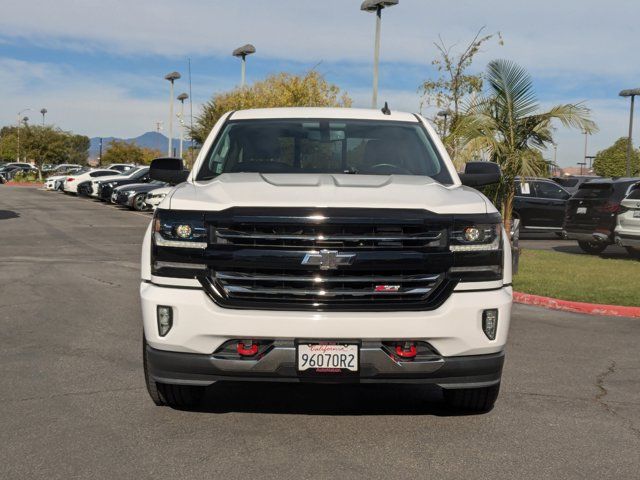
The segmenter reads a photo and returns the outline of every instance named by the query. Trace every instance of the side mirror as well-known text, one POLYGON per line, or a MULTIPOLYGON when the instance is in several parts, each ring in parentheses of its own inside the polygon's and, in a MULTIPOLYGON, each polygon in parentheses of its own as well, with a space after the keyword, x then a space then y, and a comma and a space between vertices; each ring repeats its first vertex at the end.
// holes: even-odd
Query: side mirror
POLYGON ((152 179, 168 183, 172 185, 176 185, 185 181, 189 175, 189 171, 184 169, 183 159, 167 157, 153 160, 150 165, 149 176, 152 179))
POLYGON ((478 161, 474 162, 469 162, 466 164, 464 173, 458 174, 463 185, 474 187, 479 187, 499 183, 501 176, 501 169, 497 163, 486 161, 478 161))

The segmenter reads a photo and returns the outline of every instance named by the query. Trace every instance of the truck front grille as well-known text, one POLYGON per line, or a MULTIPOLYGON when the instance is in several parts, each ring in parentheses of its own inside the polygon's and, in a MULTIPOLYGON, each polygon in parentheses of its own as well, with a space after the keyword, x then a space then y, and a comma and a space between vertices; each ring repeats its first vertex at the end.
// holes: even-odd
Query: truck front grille
POLYGON ((211 271, 205 280, 205 286, 209 292, 214 294, 223 305, 249 308, 267 304, 282 309, 298 309, 302 307, 321 308, 355 308, 364 309, 397 308, 399 304, 407 307, 420 305, 424 307, 430 297, 446 283, 444 274, 422 274, 399 272, 388 272, 384 274, 362 271, 303 272, 296 270, 254 270, 241 271, 211 271))
POLYGON ((359 224, 341 225, 293 225, 279 224, 265 225, 252 225, 222 226, 213 228, 211 235, 212 243, 219 245, 228 245, 267 248, 316 248, 382 249, 389 248, 415 248, 436 247, 446 244, 446 230, 421 226, 387 225, 363 225, 359 224))

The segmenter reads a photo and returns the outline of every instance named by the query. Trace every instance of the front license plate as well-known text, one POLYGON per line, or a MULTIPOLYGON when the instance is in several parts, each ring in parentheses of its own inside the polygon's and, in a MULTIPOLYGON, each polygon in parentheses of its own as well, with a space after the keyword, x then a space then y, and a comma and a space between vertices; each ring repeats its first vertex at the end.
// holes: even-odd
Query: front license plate
POLYGON ((640 218, 640 210, 636 210, 635 212, 634 210, 633 217, 636 218, 640 218))
POLYGON ((587 212, 587 208, 585 207, 578 207, 576 211, 577 214, 586 214, 587 212))
POLYGON ((298 371, 306 371, 310 370, 319 373, 328 373, 357 372, 359 363, 359 347, 355 344, 325 343, 316 343, 312 344, 298 344, 297 349, 297 355, 298 371))

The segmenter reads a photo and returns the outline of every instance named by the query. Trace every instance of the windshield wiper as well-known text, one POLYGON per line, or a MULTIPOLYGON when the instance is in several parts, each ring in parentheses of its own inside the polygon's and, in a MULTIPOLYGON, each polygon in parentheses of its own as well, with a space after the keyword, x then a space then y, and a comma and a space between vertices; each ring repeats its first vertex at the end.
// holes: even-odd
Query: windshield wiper
POLYGON ((350 167, 342 172, 345 174, 354 174, 354 175, 359 173, 359 171, 353 167, 350 167))

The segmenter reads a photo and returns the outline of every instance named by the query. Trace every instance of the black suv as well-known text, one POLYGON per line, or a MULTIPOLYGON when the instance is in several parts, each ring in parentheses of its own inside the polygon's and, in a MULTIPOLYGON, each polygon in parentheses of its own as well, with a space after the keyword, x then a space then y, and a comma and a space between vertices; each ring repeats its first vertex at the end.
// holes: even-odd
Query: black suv
POLYGON ((554 232, 561 234, 565 210, 567 200, 571 197, 570 193, 556 183, 550 180, 537 178, 526 179, 522 180, 518 178, 516 182, 516 190, 513 207, 514 217, 520 220, 520 227, 523 231, 532 232, 554 232))
POLYGON ((563 228, 563 232, 567 238, 577 240, 580 247, 586 252, 592 254, 598 254, 602 252, 610 245, 614 243, 614 231, 616 224, 616 217, 621 208, 620 203, 633 187, 640 184, 640 178, 615 178, 613 179, 598 179, 583 183, 567 204, 563 228))
POLYGON ((111 197, 114 188, 124 185, 138 183, 146 183, 150 181, 149 172, 149 167, 143 167, 130 173, 128 172, 123 175, 121 179, 102 182, 99 183, 98 190, 98 198, 103 201, 109 201, 111 197))

